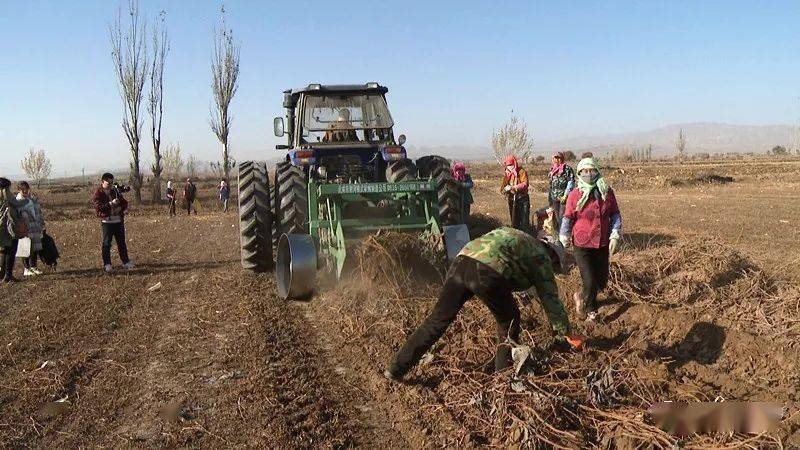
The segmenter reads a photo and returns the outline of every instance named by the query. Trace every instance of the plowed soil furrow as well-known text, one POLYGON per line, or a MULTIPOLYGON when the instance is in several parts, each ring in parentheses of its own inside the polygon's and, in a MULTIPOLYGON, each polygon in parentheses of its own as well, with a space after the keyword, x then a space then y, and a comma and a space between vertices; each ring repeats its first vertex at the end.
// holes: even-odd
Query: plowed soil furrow
POLYGON ((4 444, 61 447, 131 445, 149 447, 199 446, 340 447, 353 445, 408 447, 378 410, 369 406, 371 398, 346 375, 353 370, 329 359, 331 339, 304 316, 304 306, 277 300, 272 276, 251 276, 240 269, 237 258, 235 216, 215 216, 129 219, 128 227, 129 246, 138 268, 105 276, 99 272, 96 223, 54 222, 49 227, 64 249, 60 272, 3 289, 0 310, 0 339, 7 345, 0 357, 0 374, 2 378, 0 439, 4 444), (88 250, 76 254, 75 247, 88 250), (148 293, 159 282, 161 288, 148 293))

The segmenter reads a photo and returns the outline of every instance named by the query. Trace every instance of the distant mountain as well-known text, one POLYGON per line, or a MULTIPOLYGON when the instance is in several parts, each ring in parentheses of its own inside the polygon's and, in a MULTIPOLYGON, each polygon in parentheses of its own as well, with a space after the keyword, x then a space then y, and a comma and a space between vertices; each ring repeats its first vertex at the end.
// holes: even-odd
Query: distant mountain
POLYGON ((585 136, 537 144, 537 150, 569 149, 575 152, 582 151, 593 151, 601 154, 610 151, 627 148, 635 149, 652 145, 654 155, 673 154, 676 150, 675 143, 681 129, 686 137, 686 153, 724 153, 733 152, 737 153, 750 152, 762 154, 776 145, 795 147, 800 136, 796 127, 789 125, 765 125, 761 126, 714 123, 689 123, 669 125, 649 131, 599 136, 585 136))
MULTIPOLYGON (((602 135, 590 135, 551 141, 535 141, 534 154, 548 154, 555 150, 567 149, 576 152, 591 151, 601 155, 614 150, 643 148, 652 144, 654 156, 670 155, 676 153, 675 144, 679 131, 683 130, 687 144, 686 149, 687 153, 740 153, 751 152, 762 154, 776 145, 781 145, 791 148, 797 148, 800 143, 800 129, 791 125, 767 125, 759 126, 716 123, 688 123, 668 125, 648 131, 602 135)), ((454 159, 473 160, 491 160, 493 156, 489 146, 459 145, 446 146, 409 146, 409 156, 416 157, 428 154, 435 154, 454 159)))

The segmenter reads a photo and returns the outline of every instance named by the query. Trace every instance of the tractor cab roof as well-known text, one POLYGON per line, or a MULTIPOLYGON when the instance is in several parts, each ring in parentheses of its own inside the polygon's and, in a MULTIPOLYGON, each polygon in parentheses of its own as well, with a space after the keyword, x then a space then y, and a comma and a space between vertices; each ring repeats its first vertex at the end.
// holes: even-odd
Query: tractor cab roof
POLYGON ((292 103, 296 102, 300 94, 330 94, 335 93, 350 94, 348 93, 359 94, 363 93, 370 94, 386 94, 388 90, 387 86, 382 86, 376 82, 370 82, 363 84, 331 85, 325 85, 318 83, 312 83, 302 88, 285 90, 284 93, 292 98, 292 103))
POLYGON ((388 92, 388 88, 376 82, 371 82, 363 84, 331 85, 325 85, 317 83, 312 83, 305 87, 297 89, 286 90, 285 93, 299 94, 300 93, 330 93, 353 92, 379 93, 384 94, 388 92))

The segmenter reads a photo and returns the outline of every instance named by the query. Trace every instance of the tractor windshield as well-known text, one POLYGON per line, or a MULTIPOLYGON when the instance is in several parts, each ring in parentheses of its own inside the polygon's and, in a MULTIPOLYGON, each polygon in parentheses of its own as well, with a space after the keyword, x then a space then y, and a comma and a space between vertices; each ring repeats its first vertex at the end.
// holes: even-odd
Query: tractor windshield
POLYGON ((309 142, 348 142, 379 141, 387 139, 393 123, 383 96, 375 94, 348 94, 346 95, 310 95, 306 97, 304 108, 303 123, 303 139, 309 142))

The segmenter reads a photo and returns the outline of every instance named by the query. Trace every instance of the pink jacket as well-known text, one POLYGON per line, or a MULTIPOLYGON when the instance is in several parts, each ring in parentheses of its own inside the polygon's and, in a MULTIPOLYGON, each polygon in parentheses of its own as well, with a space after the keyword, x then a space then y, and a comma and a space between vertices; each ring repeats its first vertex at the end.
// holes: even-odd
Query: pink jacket
POLYGON ((620 211, 612 188, 609 188, 605 200, 598 200, 593 193, 579 212, 576 204, 583 194, 578 188, 569 193, 566 204, 566 210, 563 217, 568 224, 562 224, 562 228, 572 225, 573 244, 578 247, 589 248, 601 248, 609 245, 609 238, 612 228, 612 216, 614 220, 614 226, 621 225, 620 211))

